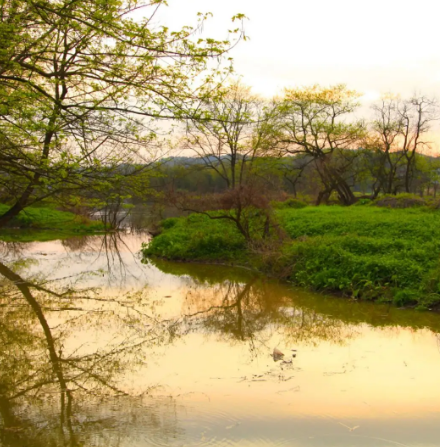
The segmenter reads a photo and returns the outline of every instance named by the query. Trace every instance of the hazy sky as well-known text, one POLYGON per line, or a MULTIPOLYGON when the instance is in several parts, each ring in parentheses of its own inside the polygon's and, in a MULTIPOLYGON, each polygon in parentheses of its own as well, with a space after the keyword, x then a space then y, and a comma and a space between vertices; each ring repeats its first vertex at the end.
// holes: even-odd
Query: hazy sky
POLYGON ((403 96, 411 95, 415 91, 434 96, 440 92, 440 4, 434 0, 371 0, 367 1, 341 0, 305 0, 301 1, 283 0, 168 0, 169 7, 162 10, 159 18, 162 23, 174 28, 195 23, 197 12, 211 12, 215 15, 205 26, 205 34, 218 38, 225 37, 227 29, 231 27, 229 19, 236 13, 245 13, 249 19, 244 25, 251 41, 241 42, 232 52, 237 72, 242 75, 245 83, 252 86, 256 92, 269 96, 281 91, 283 87, 298 85, 346 83, 349 87, 363 92, 369 100, 385 92, 399 93, 403 96))

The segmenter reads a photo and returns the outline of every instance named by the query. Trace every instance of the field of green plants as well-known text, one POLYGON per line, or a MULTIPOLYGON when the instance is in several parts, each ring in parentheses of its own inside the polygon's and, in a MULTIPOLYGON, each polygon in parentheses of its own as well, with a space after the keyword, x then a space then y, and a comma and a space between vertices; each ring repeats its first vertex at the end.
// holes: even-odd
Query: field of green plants
MULTIPOLYGON (((20 241, 24 242, 30 240, 49 240, 61 234, 70 234, 100 232, 105 231, 104 225, 100 222, 87 219, 69 212, 59 211, 49 207, 28 207, 23 210, 9 223, 8 228, 0 230, 0 239, 6 241, 20 241)), ((7 205, 0 204, 0 215, 9 209, 7 205)))
POLYGON ((323 291, 340 294, 357 299, 371 299, 394 303, 398 306, 416 306, 421 309, 430 309, 440 304, 440 212, 426 207, 403 209, 395 209, 366 206, 342 207, 336 206, 294 208, 280 208, 275 211, 277 220, 288 236, 282 245, 276 248, 277 255, 262 253, 248 248, 232 222, 221 220, 210 220, 207 216, 193 215, 186 218, 170 219, 163 222, 163 232, 143 249, 144 256, 157 256, 175 260, 196 261, 216 261, 250 265, 299 285, 323 291))

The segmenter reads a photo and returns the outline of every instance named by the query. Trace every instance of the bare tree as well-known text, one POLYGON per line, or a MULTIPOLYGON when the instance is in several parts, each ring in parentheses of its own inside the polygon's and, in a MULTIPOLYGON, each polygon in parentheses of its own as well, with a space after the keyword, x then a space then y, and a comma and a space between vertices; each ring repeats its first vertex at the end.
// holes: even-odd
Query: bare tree
POLYGON ((202 159, 206 167, 215 171, 225 182, 228 188, 233 189, 247 182, 255 157, 271 154, 275 147, 273 116, 274 112, 273 104, 267 103, 257 96, 252 94, 250 88, 244 86, 237 82, 226 88, 220 96, 206 101, 201 105, 203 120, 192 120, 187 127, 186 147, 191 150, 202 159))
POLYGON ((401 100, 398 96, 386 95, 373 107, 375 118, 372 124, 372 133, 365 145, 369 149, 376 153, 375 160, 371 161, 375 183, 373 187, 373 197, 377 196, 379 192, 395 194, 400 190, 410 192, 415 173, 417 154, 430 147, 430 143, 426 138, 436 117, 436 110, 437 106, 435 100, 422 96, 415 96, 407 100, 401 100))

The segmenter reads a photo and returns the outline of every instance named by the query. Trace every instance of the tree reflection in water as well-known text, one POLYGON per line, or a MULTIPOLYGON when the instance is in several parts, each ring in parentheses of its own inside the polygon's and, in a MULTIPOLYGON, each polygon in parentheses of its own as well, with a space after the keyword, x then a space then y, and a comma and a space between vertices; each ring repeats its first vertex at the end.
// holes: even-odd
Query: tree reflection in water
MULTIPOLYGON (((41 280, 26 279, 18 273, 22 263, 15 266, 15 272, 9 265, 0 262, 0 273, 4 279, 0 282, 0 335, 1 339, 0 360, 0 413, 4 422, 0 434, 4 446, 83 445, 89 435, 103 439, 94 439, 94 445, 116 446, 122 430, 128 433, 132 424, 146 424, 157 428, 158 421, 165 421, 162 430, 175 436, 178 431, 176 418, 169 414, 164 419, 140 410, 139 400, 148 389, 136 393, 136 400, 130 399, 135 393, 123 389, 119 384, 121 377, 148 361, 148 352, 156 344, 166 344, 175 336, 176 326, 174 321, 160 321, 155 315, 155 310, 149 301, 146 290, 117 297, 101 297, 97 289, 74 290, 70 287, 57 286, 52 280, 50 287, 41 280), (111 335, 109 340, 90 346, 87 339, 72 341, 83 329, 92 336, 99 333, 105 327, 111 335), (96 405, 105 398, 117 399, 118 420, 108 411, 96 412, 96 405), (116 422, 119 435, 108 438, 104 429, 113 427, 116 422), (121 415, 125 422, 121 426, 121 415)), ((160 411, 173 412, 173 401, 167 401, 160 411)))
POLYGON ((232 275, 230 270, 224 271, 226 277, 219 268, 210 266, 198 266, 196 270, 192 265, 182 264, 177 265, 155 260, 154 264, 163 271, 181 276, 188 290, 182 311, 189 330, 217 334, 222 339, 228 338, 231 343, 241 343, 245 341, 249 343, 249 350, 254 357, 272 351, 273 347, 268 344, 275 333, 279 334, 284 345, 291 345, 297 342, 316 344, 324 340, 339 344, 345 343, 358 332, 355 325, 351 325, 340 319, 320 313, 313 309, 296 306, 288 294, 286 287, 279 287, 275 281, 271 281, 256 273, 243 270, 232 275))
MULTIPOLYGON (((119 234, 71 239, 62 243, 69 255, 83 257, 87 272, 75 273, 67 279, 55 280, 51 271, 46 277, 40 272, 30 273, 32 260, 25 260, 26 244, 2 244, 0 248, 2 256, 14 254, 9 262, 0 262, 0 399, 0 440, 2 445, 13 447, 66 446, 132 446, 140 436, 158 436, 164 445, 186 436, 180 418, 178 401, 171 397, 150 401, 147 395, 150 385, 147 368, 145 384, 130 384, 130 380, 152 360, 156 352, 180 337, 195 333, 202 337, 214 336, 220 341, 235 345, 247 345, 250 359, 272 352, 274 335, 287 346, 298 343, 315 345, 323 341, 341 344, 360 333, 362 325, 398 327, 428 327, 438 333, 440 324, 436 315, 400 311, 385 306, 356 303, 291 291, 288 287, 249 271, 218 266, 194 265, 152 261, 153 265, 164 273, 179 277, 182 299, 174 304, 173 313, 166 318, 160 316, 162 305, 140 279, 137 290, 122 286, 128 278, 138 280, 137 274, 127 259, 138 259, 129 249, 119 234), (115 289, 98 286, 87 279, 98 273, 88 268, 99 258, 106 267, 108 281, 115 289)), ((149 445, 144 438, 139 445, 149 445)))
MULTIPOLYGON (((95 253, 95 260, 103 257, 106 261, 105 268, 108 280, 114 287, 116 281, 122 284, 130 277, 137 279, 133 272, 128 265, 122 254, 124 252, 130 253, 131 256, 137 260, 136 256, 124 240, 125 232, 112 232, 99 237, 93 236, 81 236, 69 238, 62 241, 63 247, 69 252, 75 253, 77 256, 81 257, 83 253, 95 253)), ((139 232, 145 240, 146 236, 144 232, 139 232)), ((140 241, 136 250, 137 252, 140 248, 140 241)), ((131 231, 131 235, 136 234, 136 231, 131 231)), ((93 260, 89 263, 93 266, 93 260)))

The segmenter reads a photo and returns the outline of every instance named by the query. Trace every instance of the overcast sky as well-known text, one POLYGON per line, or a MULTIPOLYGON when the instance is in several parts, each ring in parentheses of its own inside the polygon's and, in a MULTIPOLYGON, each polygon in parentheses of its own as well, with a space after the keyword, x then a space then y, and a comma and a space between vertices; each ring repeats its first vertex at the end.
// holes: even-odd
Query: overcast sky
MULTIPOLYGON (((282 93, 283 88, 319 84, 325 86, 342 83, 364 95, 362 99, 364 106, 359 110, 358 115, 369 116, 371 103, 385 93, 396 93, 405 98, 417 93, 440 99, 440 2, 435 0, 302 0, 168 0, 168 7, 161 8, 155 22, 177 30, 186 25, 197 25, 197 12, 211 12, 214 16, 205 24, 203 36, 224 39, 232 26, 231 17, 238 13, 246 14, 245 29, 250 41, 240 42, 231 52, 236 72, 242 76, 244 83, 252 87, 253 91, 267 97, 282 93)), ((440 153, 440 124, 436 123, 430 140, 435 142, 433 152, 440 153)))
POLYGON ((232 52, 237 72, 242 75, 245 83, 253 87, 256 92, 269 96, 281 92, 283 87, 299 85, 345 83, 351 88, 361 91, 368 98, 378 97, 381 93, 390 92, 399 93, 403 96, 411 95, 415 91, 434 96, 440 92, 440 2, 433 0, 371 0, 367 1, 339 0, 169 0, 169 7, 162 9, 159 19, 162 23, 174 28, 195 23, 197 12, 211 12, 215 15, 205 26, 205 34, 218 38, 225 37, 227 29, 231 27, 229 19, 236 13, 244 13, 250 19, 245 22, 246 31, 251 41, 240 43, 232 52))

